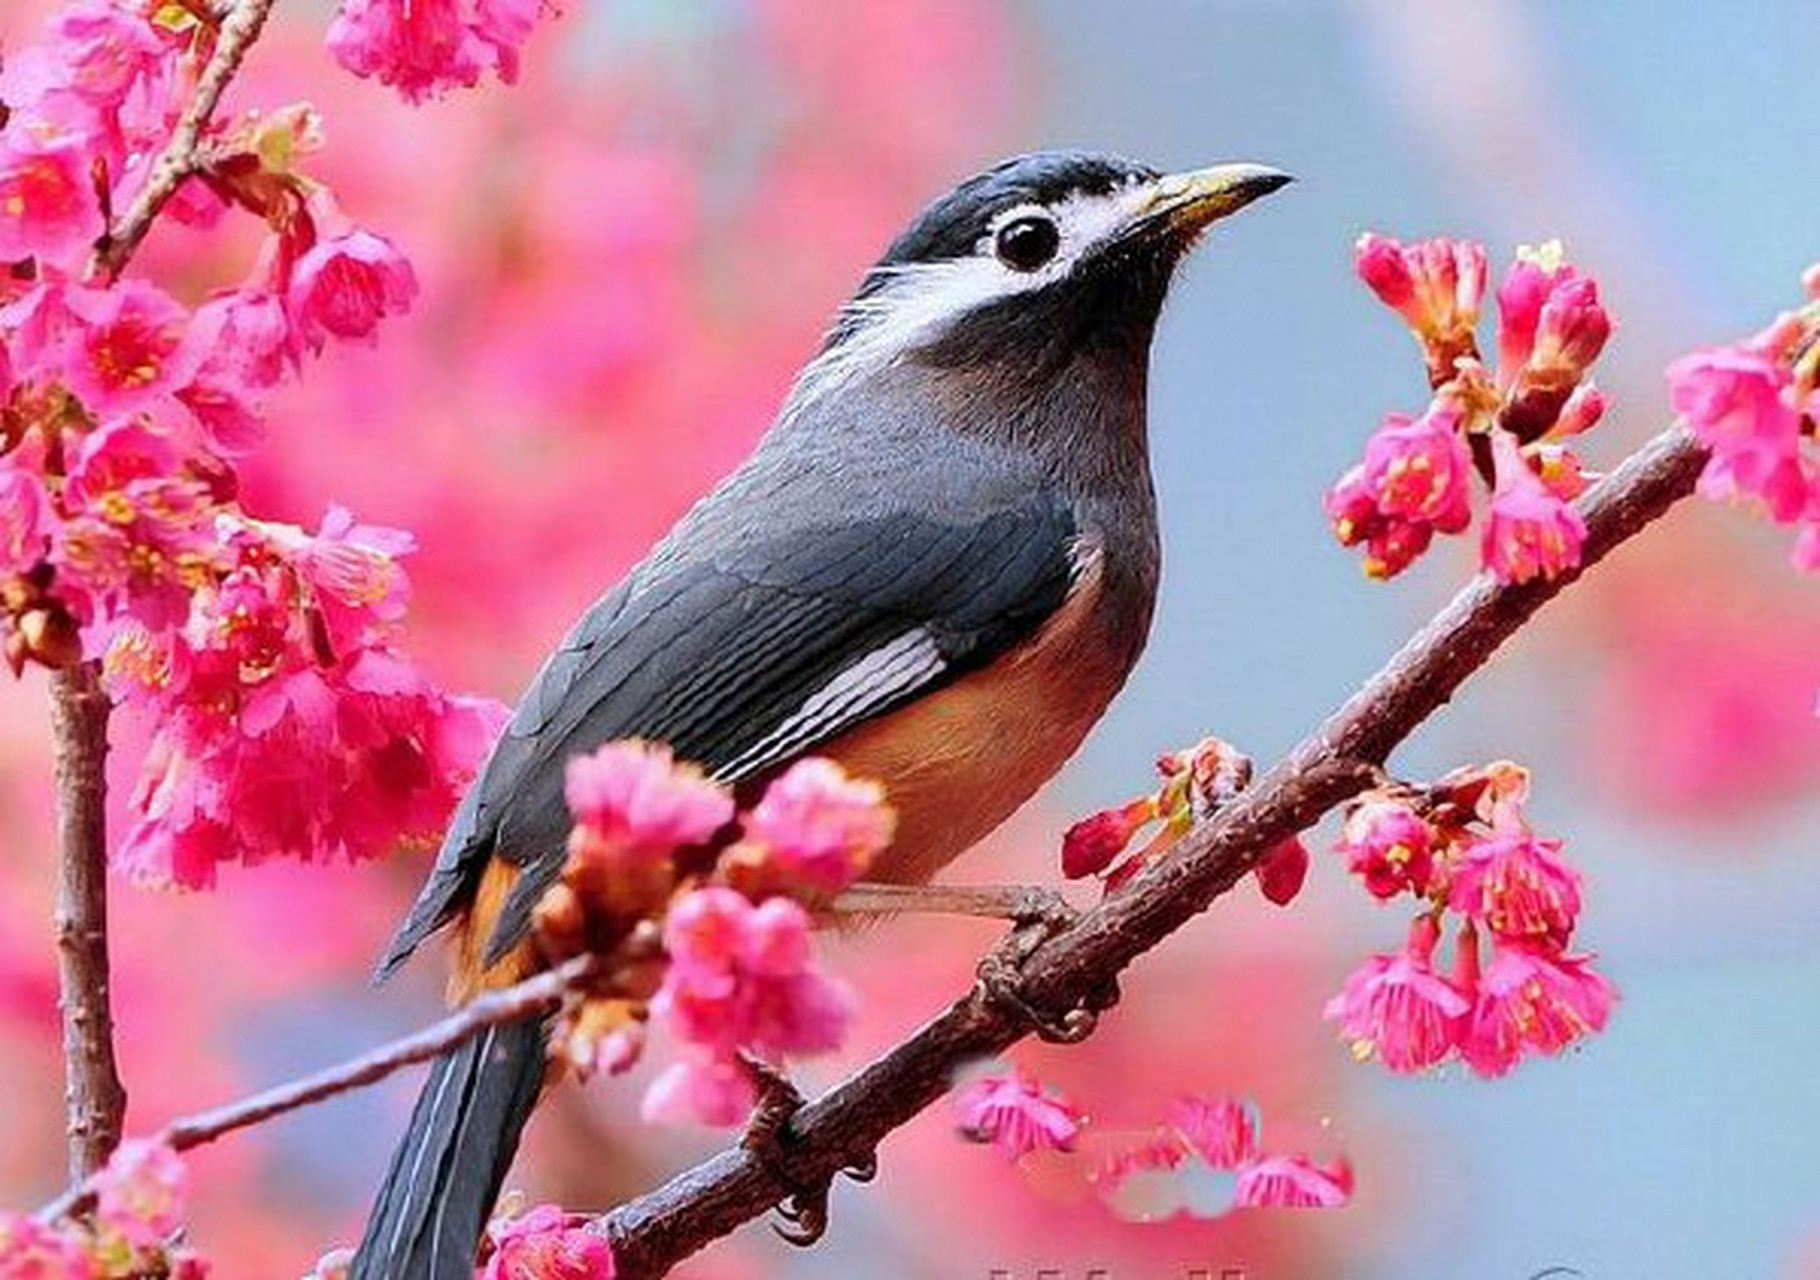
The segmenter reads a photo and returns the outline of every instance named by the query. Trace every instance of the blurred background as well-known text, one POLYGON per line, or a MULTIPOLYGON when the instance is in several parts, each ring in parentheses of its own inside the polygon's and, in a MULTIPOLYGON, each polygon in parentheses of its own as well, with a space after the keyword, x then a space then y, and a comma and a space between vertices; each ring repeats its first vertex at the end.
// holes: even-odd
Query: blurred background
MULTIPOLYGON (((287 3, 238 92, 244 104, 310 99, 324 111, 330 146, 315 162, 351 214, 408 250, 426 292, 373 352, 340 350, 285 396, 250 498, 261 510, 310 523, 329 500, 419 535, 412 647, 448 684, 511 698, 568 622, 756 439, 834 307, 919 202, 1001 154, 1053 143, 1104 146, 1168 167, 1243 157, 1291 169, 1299 185, 1218 229, 1177 286, 1155 350, 1152 419, 1167 559, 1163 603, 1147 659, 1112 715, 1058 785, 959 870, 966 879, 1055 878, 1058 834, 1072 818, 1146 789, 1153 755, 1215 731, 1264 759, 1287 747, 1369 674, 1472 568, 1456 549, 1381 587, 1329 540, 1318 499, 1386 409, 1418 410, 1426 394, 1410 339, 1350 276, 1350 245, 1360 231, 1477 236, 1504 262, 1516 244, 1558 237, 1598 280, 1621 329, 1597 373, 1615 405, 1588 452, 1606 465, 1666 420, 1662 365, 1687 347, 1746 331, 1792 300, 1817 238, 1820 11, 1802 0, 1724 6, 1447 2, 1032 0, 830 4, 804 0, 608 0, 572 4, 533 37, 522 81, 411 109, 338 71, 321 49, 325 6, 287 3)), ((1256 1097, 1271 1147, 1350 1155, 1358 1194, 1345 1211, 1122 1222, 1060 1179, 956 1142, 941 1109, 888 1142, 876 1184, 837 1190, 830 1238, 801 1254, 752 1227, 682 1270, 698 1277, 1165 1275, 1521 1280, 1558 1267, 1592 1280, 1819 1276, 1820 957, 1814 837, 1820 589, 1785 569, 1784 537, 1725 511, 1680 512, 1536 624, 1396 761, 1411 776, 1508 755, 1535 768, 1538 823, 1564 837, 1591 882, 1583 936, 1625 994, 1610 1031, 1582 1051, 1487 1084, 1455 1071, 1404 1080, 1352 1062, 1319 1010, 1358 960, 1401 937, 1402 910, 1377 908, 1324 856, 1293 912, 1268 909, 1246 885, 1128 977, 1119 1012, 1081 1049, 1022 1048, 1015 1059, 1077 1097, 1106 1129, 1147 1124, 1178 1089, 1256 1097)), ((178 897, 116 886, 118 1004, 135 1131, 411 1029, 439 1007, 435 956, 377 993, 364 975, 426 865, 414 852, 364 867, 229 867, 216 893, 178 897)), ((0 695, 0 1204, 36 1204, 63 1168, 49 901, 45 690, 34 676, 0 695)), ((410 1075, 200 1152, 196 1238, 226 1280, 296 1276, 329 1244, 351 1240, 419 1080, 410 1075)), ((681 1167, 718 1139, 633 1124, 637 1085, 602 1081, 548 1108, 512 1181, 536 1198, 601 1207, 681 1167)), ((833 961, 866 995, 852 1054, 805 1070, 816 1087, 918 1023, 964 986, 989 927, 916 922, 838 945, 833 961)), ((247 273, 255 242, 163 229, 144 262, 193 296, 247 273)), ((7 0, 0 39, 28 39, 46 4, 7 0)), ((139 739, 123 725, 116 786, 131 785, 139 739)))

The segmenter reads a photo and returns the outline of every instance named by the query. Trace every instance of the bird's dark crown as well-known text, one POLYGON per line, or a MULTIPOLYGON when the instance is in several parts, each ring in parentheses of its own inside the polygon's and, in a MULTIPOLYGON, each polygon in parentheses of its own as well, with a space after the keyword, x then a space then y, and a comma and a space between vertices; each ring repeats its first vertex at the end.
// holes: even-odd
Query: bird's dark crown
POLYGON ((1040 151, 1013 157, 969 178, 929 204, 890 246, 878 264, 883 267, 960 257, 973 253, 996 217, 1021 205, 1049 206, 1075 195, 1106 195, 1120 187, 1157 180, 1160 172, 1143 164, 1106 153, 1072 149, 1040 151))

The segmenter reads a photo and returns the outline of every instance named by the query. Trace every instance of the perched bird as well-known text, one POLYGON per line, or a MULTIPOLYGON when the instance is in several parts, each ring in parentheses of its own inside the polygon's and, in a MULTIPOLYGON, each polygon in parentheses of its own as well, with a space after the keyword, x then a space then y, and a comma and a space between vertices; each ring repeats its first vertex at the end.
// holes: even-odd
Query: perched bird
MULTIPOLYGON (((1072 754, 1124 682, 1146 641, 1158 579, 1159 547, 1146 435, 1147 366, 1153 330, 1176 265, 1213 222, 1285 184, 1289 176, 1261 165, 1229 164, 1171 176, 1106 154, 1059 150, 1016 157, 965 181, 927 207, 893 243, 840 313, 754 453, 678 523, 664 541, 588 612, 548 660, 455 816, 432 872, 379 969, 387 975, 434 929, 454 926, 458 994, 512 983, 535 967, 530 913, 565 864, 567 758, 623 736, 661 740, 729 785, 756 788, 803 754, 822 754, 883 785, 898 817, 894 842, 870 868, 873 880, 919 885, 1009 816, 1072 754)), ((497 1028, 437 1060, 374 1206, 352 1273, 359 1280, 471 1280, 477 1242, 544 1080, 544 1027, 529 1023, 497 1028)))

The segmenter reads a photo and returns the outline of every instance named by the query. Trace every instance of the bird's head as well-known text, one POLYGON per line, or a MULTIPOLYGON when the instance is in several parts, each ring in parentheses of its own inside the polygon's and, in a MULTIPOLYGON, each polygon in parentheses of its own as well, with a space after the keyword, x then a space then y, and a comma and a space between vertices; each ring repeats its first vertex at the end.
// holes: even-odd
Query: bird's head
POLYGON ((996 370, 1023 378, 1052 376, 1084 352, 1142 362, 1174 268, 1214 222, 1290 182, 1289 175, 1260 164, 1233 163, 1170 175, 1115 156, 1083 151, 1050 151, 1016 157, 964 181, 928 206, 891 245, 838 317, 800 391, 811 395, 872 369, 909 362, 944 370, 996 370))

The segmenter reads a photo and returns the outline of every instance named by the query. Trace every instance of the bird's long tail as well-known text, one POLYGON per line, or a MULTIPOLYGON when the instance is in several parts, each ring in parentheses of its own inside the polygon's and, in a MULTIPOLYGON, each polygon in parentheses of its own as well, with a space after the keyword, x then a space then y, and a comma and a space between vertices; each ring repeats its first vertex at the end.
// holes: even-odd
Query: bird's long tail
POLYGON ((377 1197, 350 1273, 350 1280, 473 1280, 478 1241, 538 1094, 544 1071, 544 1025, 537 1020, 494 1028, 437 1059, 377 1197))

